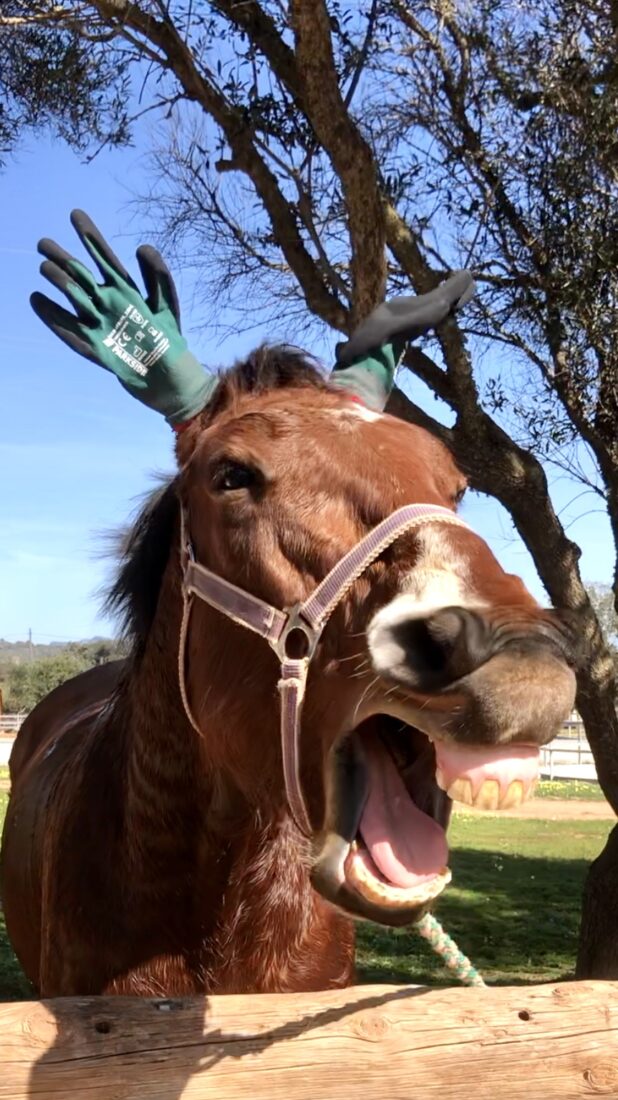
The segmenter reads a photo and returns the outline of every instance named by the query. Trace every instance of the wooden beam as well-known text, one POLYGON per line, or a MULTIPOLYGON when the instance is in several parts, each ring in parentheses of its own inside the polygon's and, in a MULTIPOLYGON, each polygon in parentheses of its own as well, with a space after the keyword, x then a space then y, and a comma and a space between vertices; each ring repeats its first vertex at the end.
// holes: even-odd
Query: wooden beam
POLYGON ((495 1100, 574 1100, 579 1097, 618 1096, 618 983, 584 982, 532 987, 433 991, 417 987, 366 986, 348 990, 298 995, 224 996, 175 1000, 124 998, 72 998, 0 1005, 0 1097, 4 1100, 297 1100, 495 1100))

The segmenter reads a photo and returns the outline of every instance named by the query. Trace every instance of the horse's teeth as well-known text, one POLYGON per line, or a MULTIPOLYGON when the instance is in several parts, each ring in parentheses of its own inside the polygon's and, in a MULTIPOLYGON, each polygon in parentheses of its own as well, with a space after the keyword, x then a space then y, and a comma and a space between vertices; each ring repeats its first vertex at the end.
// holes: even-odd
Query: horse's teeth
MULTIPOLYGON (((496 779, 485 779, 475 792, 471 779, 461 775, 448 786, 447 793, 451 799, 484 811, 506 810, 517 807, 533 795, 536 785, 535 781, 527 785, 520 779, 513 780, 505 790, 496 779)), ((440 769, 436 769, 436 783, 442 790, 446 789, 444 776, 440 769)))
POLYGON ((465 778, 457 778, 451 785, 447 792, 450 798, 456 801, 469 805, 473 804, 473 798, 472 785, 470 780, 465 778))
POLYGON ((502 800, 501 805, 502 810, 520 806, 529 793, 524 791, 522 780, 514 780, 509 786, 502 800))
POLYGON ((482 784, 473 800, 473 804, 476 808, 487 811, 497 810, 500 805, 500 787, 498 781, 494 779, 487 779, 482 784))

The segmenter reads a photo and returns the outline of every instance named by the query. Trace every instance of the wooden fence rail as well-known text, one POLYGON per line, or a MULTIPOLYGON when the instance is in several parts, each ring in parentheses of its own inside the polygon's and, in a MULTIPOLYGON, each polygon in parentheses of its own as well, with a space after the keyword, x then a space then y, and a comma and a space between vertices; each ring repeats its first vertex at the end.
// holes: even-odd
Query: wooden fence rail
POLYGON ((177 1000, 145 1000, 129 998, 86 998, 0 1005, 0 1098, 6 1100, 306 1100, 572 1100, 582 1097, 618 1097, 618 983, 587 982, 515 988, 429 990, 417 987, 367 986, 349 990, 300 995, 223 996, 177 1000))

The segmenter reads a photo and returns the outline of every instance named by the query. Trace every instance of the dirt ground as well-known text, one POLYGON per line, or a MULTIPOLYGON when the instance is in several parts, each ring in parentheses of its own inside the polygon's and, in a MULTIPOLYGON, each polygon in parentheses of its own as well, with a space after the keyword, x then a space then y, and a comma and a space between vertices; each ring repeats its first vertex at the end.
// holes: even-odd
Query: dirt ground
MULTIPOLYGON (((495 812, 495 816, 521 818, 551 820, 590 820, 613 819, 615 815, 610 805, 605 800, 590 800, 568 799, 533 798, 516 809, 495 812)), ((455 804, 454 812, 469 815, 487 815, 487 811, 477 810, 472 807, 455 804)))

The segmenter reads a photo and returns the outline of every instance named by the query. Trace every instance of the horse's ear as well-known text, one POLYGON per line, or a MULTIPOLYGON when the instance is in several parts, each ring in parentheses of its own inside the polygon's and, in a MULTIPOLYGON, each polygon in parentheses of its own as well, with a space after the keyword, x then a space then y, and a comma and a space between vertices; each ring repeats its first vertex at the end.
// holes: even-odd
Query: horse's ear
POLYGON ((394 374, 408 342, 427 332, 465 305, 474 295, 476 287, 471 272, 464 270, 456 273, 434 290, 424 295, 408 297, 397 297, 381 304, 358 326, 348 342, 337 345, 337 364, 331 376, 332 383, 347 388, 370 408, 379 411, 384 409, 394 384, 394 374))

